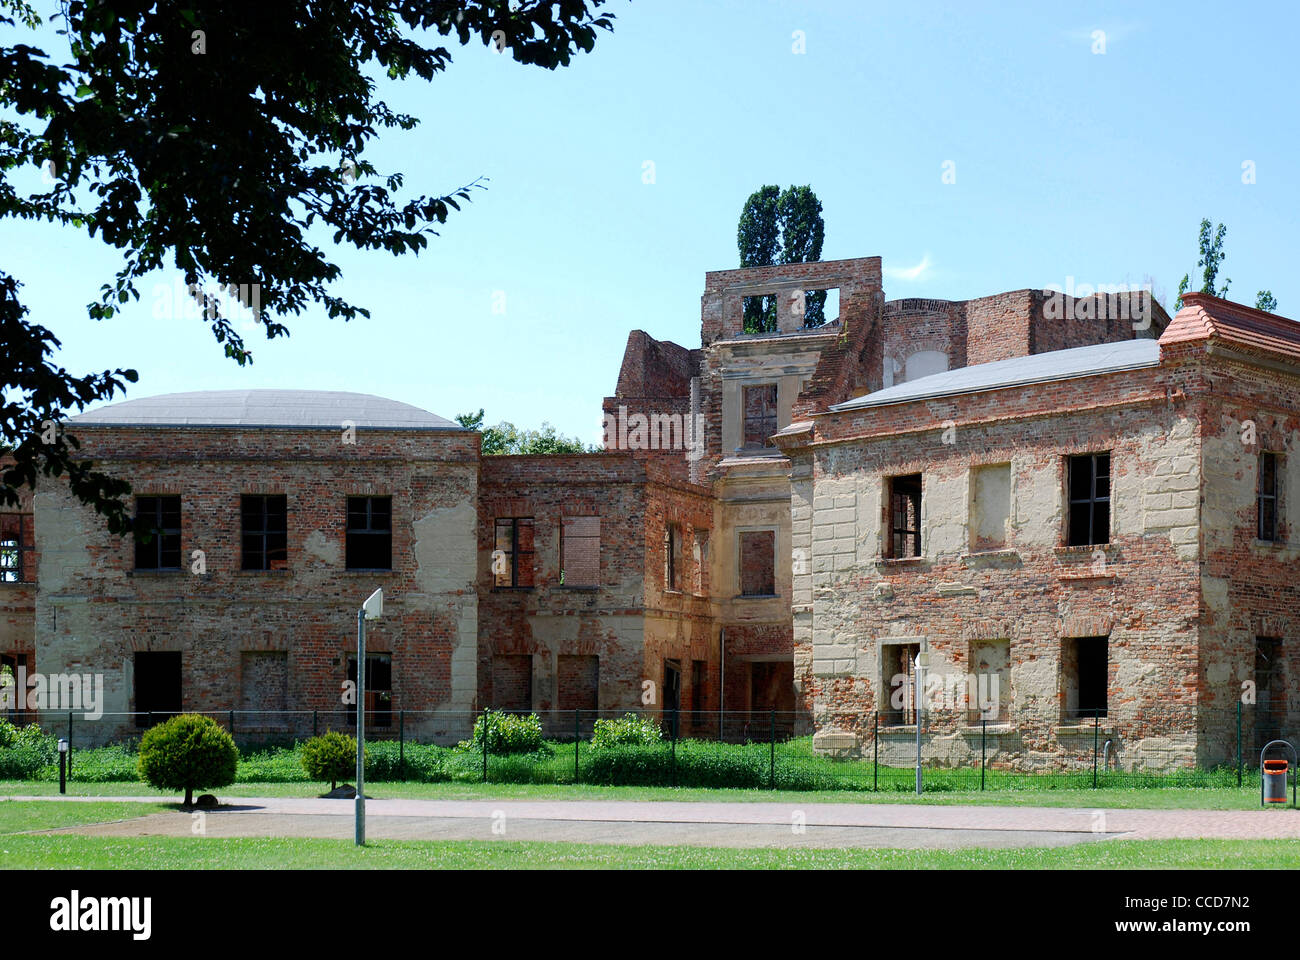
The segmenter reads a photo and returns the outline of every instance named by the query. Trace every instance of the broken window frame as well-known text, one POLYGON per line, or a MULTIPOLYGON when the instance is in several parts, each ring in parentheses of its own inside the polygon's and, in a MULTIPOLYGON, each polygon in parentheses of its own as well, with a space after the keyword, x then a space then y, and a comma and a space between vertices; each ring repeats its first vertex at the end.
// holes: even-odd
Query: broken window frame
POLYGON ((34 550, 34 540, 31 513, 0 513, 0 583, 34 583, 35 571, 31 562, 31 556, 34 550), (16 518, 16 540, 3 528, 3 519, 16 518))
POLYGON ((345 569, 364 571, 392 571, 393 498, 389 495, 362 495, 346 497, 346 518, 345 569), (361 554, 365 554, 364 559, 370 559, 371 545, 382 541, 387 543, 387 561, 385 565, 363 564, 361 554), (377 526, 375 506, 379 503, 386 503, 386 526, 377 526), (359 515, 365 519, 362 525, 356 525, 354 521, 359 515), (364 510, 360 510, 356 505, 364 501, 364 510))
POLYGON ((923 498, 923 475, 918 473, 893 476, 888 479, 888 487, 886 527, 886 537, 887 559, 914 559, 922 557, 921 518, 923 498), (897 490, 901 483, 908 488, 902 491, 897 490), (909 507, 914 526, 908 521, 909 507), (911 552, 906 551, 910 539, 911 552))
POLYGON ((913 726, 917 723, 918 702, 923 691, 916 691, 916 676, 915 659, 921 648, 919 639, 906 642, 881 643, 881 694, 877 699, 877 709, 883 726, 913 726), (897 709, 893 707, 892 701, 895 688, 893 682, 896 672, 885 676, 883 671, 891 665, 896 669, 901 666, 905 668, 901 673, 905 676, 903 706, 897 709))
POLYGON ((761 450, 775 447, 772 437, 776 434, 779 428, 779 391, 777 383, 742 385, 741 394, 741 448, 745 450, 761 450), (761 414, 754 416, 750 416, 750 406, 748 398, 751 391, 759 391, 770 392, 770 403, 765 399, 761 405, 761 414), (751 439, 751 431, 755 435, 755 439, 751 439))
POLYGON ((535 572, 534 563, 536 530, 534 517, 497 517, 494 521, 494 531, 493 550, 502 550, 506 554, 509 579, 508 584, 500 581, 501 574, 493 574, 494 589, 532 589, 535 585, 535 572), (525 526, 531 528, 533 547, 526 549, 520 547, 520 529, 525 526), (509 549, 504 549, 501 545, 501 532, 503 525, 509 528, 509 549), (526 568, 522 562, 525 558, 527 562, 528 583, 521 583, 520 571, 526 568))
POLYGON ((1257 495, 1257 539, 1263 542, 1278 542, 1280 538, 1278 510, 1279 502, 1279 492, 1278 473, 1280 465, 1280 458, 1276 452, 1260 452, 1258 462, 1257 495))
POLYGON ((137 539, 135 543, 135 570, 174 572, 182 570, 181 530, 183 505, 181 495, 152 495, 138 495, 135 499, 136 510, 135 517, 136 528, 141 530, 141 523, 148 523, 147 531, 151 536, 147 542, 137 539))
POLYGON ((287 496, 283 494, 242 494, 240 500, 241 536, 241 571, 266 571, 287 569, 287 496), (272 501, 278 502, 278 511, 269 510, 272 501), (250 515, 255 521, 255 525, 249 526, 250 515))
POLYGON ((681 593, 680 582, 680 564, 678 555, 680 546, 680 537, 676 524, 670 523, 665 525, 664 544, 665 555, 664 568, 664 592, 681 593))
POLYGON ((1109 673, 1110 661, 1109 652, 1110 638, 1106 636, 1067 637, 1065 641, 1072 645, 1070 660, 1073 668, 1073 676, 1066 675, 1066 681, 1073 684, 1075 705, 1073 714, 1066 717, 1067 721, 1081 722, 1108 718, 1109 712, 1109 673), (1081 648, 1086 644, 1100 648, 1103 654, 1100 678, 1088 677, 1089 683, 1084 684, 1084 675, 1081 665, 1081 648), (1090 692, 1100 692, 1100 697, 1097 703, 1084 704, 1085 687, 1090 692))
MULTIPOLYGON (((392 707, 393 655, 387 652, 374 652, 366 651, 365 690, 366 702, 364 706, 367 727, 388 728, 392 726, 394 712, 392 707), (381 688, 376 685, 376 673, 387 674, 387 685, 381 688)), ((355 685, 357 678, 357 658, 355 653, 349 653, 346 660, 346 680, 355 685)), ((346 721, 355 726, 356 720, 355 703, 351 708, 344 710, 346 721)))
POLYGON ((1070 455, 1067 460, 1066 490, 1068 505, 1067 515, 1066 546, 1101 546, 1110 544, 1111 459, 1109 451, 1094 453, 1070 455), (1076 496, 1075 471, 1085 466, 1089 471, 1087 496, 1076 496), (1087 532, 1086 538, 1081 538, 1075 518, 1076 507, 1086 506, 1088 511, 1087 532), (1104 530, 1099 534, 1099 510, 1104 510, 1104 530), (1105 494, 1098 493, 1099 480, 1105 478, 1105 494), (1098 468, 1104 463, 1104 476, 1098 468))

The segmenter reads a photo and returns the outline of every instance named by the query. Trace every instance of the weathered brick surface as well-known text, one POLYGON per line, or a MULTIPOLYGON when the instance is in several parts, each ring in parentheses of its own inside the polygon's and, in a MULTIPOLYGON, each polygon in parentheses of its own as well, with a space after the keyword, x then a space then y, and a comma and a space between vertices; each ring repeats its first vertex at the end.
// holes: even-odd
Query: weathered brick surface
MULTIPOLYGON (((37 585, 36 577, 39 560, 39 542, 35 540, 29 544, 32 549, 24 551, 22 580, 17 582, 0 582, 0 654, 18 663, 23 656, 29 671, 36 671, 34 638, 37 585)), ((18 504, 0 506, 0 512, 9 516, 13 522, 18 524, 22 532, 34 531, 32 497, 29 490, 20 491, 18 504)), ((0 470, 5 466, 5 460, 0 457, 0 470)))
MULTIPOLYGON (((586 703, 588 679, 574 671, 579 658, 595 658, 599 709, 604 713, 662 705, 645 699, 644 680, 661 686, 664 659, 716 661, 716 652, 710 652, 709 599, 694 594, 693 535, 712 526, 712 509, 708 490, 682 482, 655 462, 615 453, 587 455, 495 457, 484 459, 479 512, 480 596, 480 697, 483 706, 493 706, 495 657, 508 654, 532 656, 532 708, 540 711, 569 710, 575 700, 586 703), (493 588, 490 569, 495 517, 533 517, 535 534, 534 586, 527 589, 493 588), (560 582, 562 520, 567 516, 600 516, 600 583, 597 588, 564 586, 560 582), (664 589, 664 529, 670 522, 678 528, 680 592, 664 589)), ((572 720, 546 717, 564 730, 572 720)), ((683 669, 683 686, 689 686, 689 669, 683 669)))
MULTIPOLYGON (((892 675, 888 654, 897 644, 926 643, 935 675, 965 677, 991 640, 1009 643, 1008 728, 994 730, 995 762, 1020 767, 1091 761, 1093 730, 1071 715, 1072 637, 1108 637, 1108 712, 1098 728, 1126 769, 1217 763, 1231 758, 1241 683, 1253 678, 1256 636, 1293 636, 1297 550, 1291 545, 1300 486, 1300 458, 1288 456, 1300 408, 1299 370, 1280 369, 1277 355, 1229 356, 1180 341, 1164 347, 1161 367, 817 416, 814 430, 782 441, 792 461, 792 542, 810 545, 810 564, 794 583, 796 683, 820 733, 842 753, 845 732, 869 744, 876 709, 888 709, 892 675), (1103 547, 1066 547, 1065 462, 1070 454, 1109 451, 1111 475, 1110 543, 1103 547), (923 474, 922 559, 883 560, 887 478, 911 473, 923 474), (1010 508, 1005 549, 982 552, 970 526, 973 469, 1010 463, 1010 508), (1282 453, 1283 518, 1282 545, 1255 541, 1256 473, 1260 449, 1282 453), (1242 443, 1247 423, 1256 445, 1242 443)), ((949 700, 931 715, 929 751, 938 760, 965 764, 979 748, 978 726, 949 700)), ((909 731, 882 734, 882 756, 901 761, 911 748, 909 731)), ((1294 646, 1283 644, 1285 677, 1297 676, 1294 646)), ((1281 708, 1282 725, 1295 722, 1296 703, 1281 708)))
MULTIPOLYGON (((131 483, 136 494, 179 494, 182 498, 182 572, 136 571, 132 543, 111 535, 58 484, 43 485, 35 498, 41 553, 36 628, 38 658, 47 666, 104 674, 108 712, 132 711, 134 651, 181 651, 184 709, 222 711, 241 706, 241 656, 248 651, 283 652, 288 668, 288 707, 340 717, 348 654, 355 651, 356 609, 376 586, 386 591, 385 617, 368 625, 367 649, 393 655, 393 708, 421 711, 414 729, 459 729, 474 705, 476 624, 473 545, 478 473, 478 436, 462 431, 358 431, 356 445, 345 444, 336 430, 79 427, 84 453, 131 483), (272 572, 240 571, 240 494, 281 492, 288 497, 288 570, 272 572), (393 570, 380 573, 344 569, 346 496, 364 494, 393 496, 393 570), (202 551, 206 572, 193 573, 194 551, 202 551)), ((97 725, 107 736, 113 725, 97 725)))

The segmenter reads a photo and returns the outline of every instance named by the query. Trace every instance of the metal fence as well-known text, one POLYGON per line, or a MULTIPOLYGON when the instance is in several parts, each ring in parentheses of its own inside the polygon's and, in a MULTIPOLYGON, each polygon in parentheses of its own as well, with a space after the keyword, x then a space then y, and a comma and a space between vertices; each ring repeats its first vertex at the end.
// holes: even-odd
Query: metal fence
MULTIPOLYGON (((1236 704, 1213 711, 1076 712, 1057 720, 1005 721, 964 711, 923 711, 919 728, 908 711, 830 712, 815 718, 801 711, 587 710, 501 711, 536 718, 542 739, 539 748, 507 753, 490 738, 474 737, 474 726, 488 711, 375 710, 366 712, 366 736, 380 779, 846 790, 914 790, 918 766, 927 790, 1021 789, 1030 786, 1092 787, 1185 785, 1234 786, 1253 782, 1262 742, 1285 738, 1300 746, 1286 728, 1287 713, 1276 704, 1236 704), (619 720, 631 714, 658 729, 658 738, 642 746, 614 750, 592 743, 599 721, 619 720)), ((332 730, 352 733, 356 713, 342 710, 256 711, 230 709, 204 712, 232 733, 245 759, 332 730)), ((39 722, 47 731, 69 740, 70 779, 77 781, 79 751, 113 743, 133 751, 139 736, 168 713, 106 713, 93 721, 75 713, 9 713, 13 723, 39 722)))

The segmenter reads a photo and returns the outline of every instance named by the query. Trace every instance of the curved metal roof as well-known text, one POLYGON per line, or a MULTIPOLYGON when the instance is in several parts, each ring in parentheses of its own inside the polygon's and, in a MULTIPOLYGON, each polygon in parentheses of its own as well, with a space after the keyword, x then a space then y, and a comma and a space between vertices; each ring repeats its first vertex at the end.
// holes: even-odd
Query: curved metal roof
POLYGON ((456 430, 464 429, 456 423, 417 407, 378 396, 347 392, 281 389, 255 389, 249 390, 205 391, 166 394, 116 402, 69 418, 69 423, 78 426, 226 427, 339 428, 345 420, 359 428, 381 429, 456 430))
POLYGON ((833 412, 848 411, 881 405, 1088 376, 1158 365, 1160 360, 1159 342, 1154 339, 1141 338, 1131 340, 1098 344, 1012 358, 958 368, 909 381, 831 406, 833 412))

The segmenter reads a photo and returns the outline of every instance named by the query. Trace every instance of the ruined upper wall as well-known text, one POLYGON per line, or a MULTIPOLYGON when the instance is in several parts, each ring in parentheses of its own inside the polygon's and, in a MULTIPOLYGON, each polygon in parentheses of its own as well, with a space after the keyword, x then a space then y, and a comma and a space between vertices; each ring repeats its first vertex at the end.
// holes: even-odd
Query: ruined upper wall
POLYGON ((746 296, 776 295, 778 311, 778 328, 781 333, 794 333, 802 328, 802 318, 791 309, 792 292, 837 289, 840 293, 840 323, 847 328, 868 298, 882 289, 881 257, 871 257, 798 264, 785 264, 707 272, 702 304, 701 343, 705 347, 717 340, 743 336, 743 301, 746 296))
POLYGON ((670 341, 661 341, 640 330, 633 330, 629 334, 614 396, 620 399, 645 398, 682 398, 688 396, 691 378, 699 374, 699 350, 690 350, 670 341))

